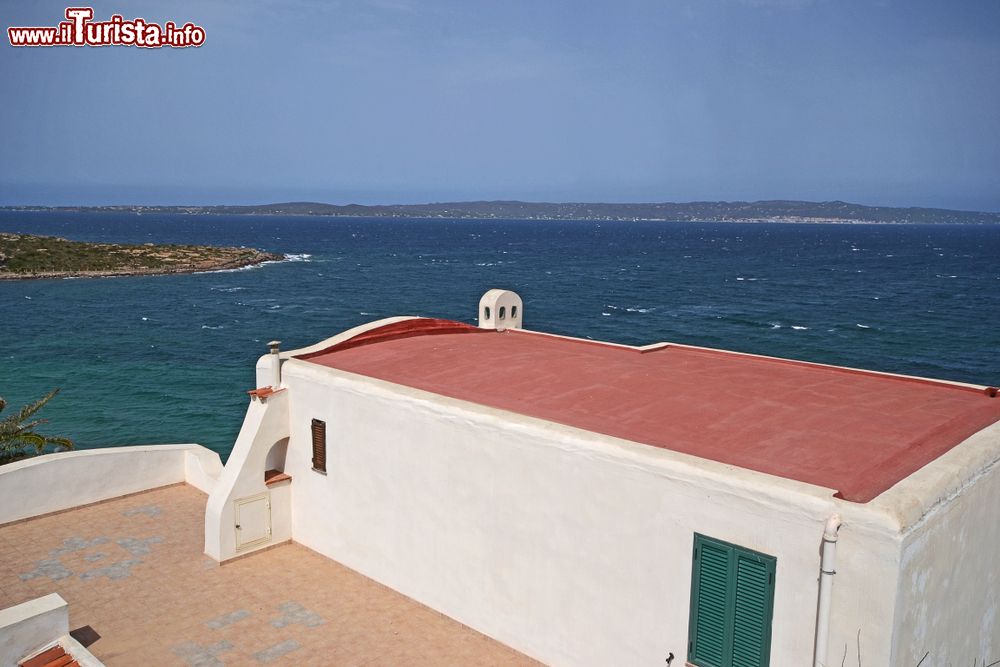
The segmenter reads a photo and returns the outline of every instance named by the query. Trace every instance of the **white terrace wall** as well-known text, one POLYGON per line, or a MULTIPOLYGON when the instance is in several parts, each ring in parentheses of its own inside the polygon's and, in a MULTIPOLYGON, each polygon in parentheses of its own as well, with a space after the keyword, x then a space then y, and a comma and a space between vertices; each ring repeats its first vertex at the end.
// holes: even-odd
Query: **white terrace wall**
POLYGON ((174 483, 186 482, 206 493, 210 492, 223 467, 218 454, 196 444, 177 444, 102 448, 50 454, 26 459, 0 467, 0 524, 66 509, 174 483))
POLYGON ((949 665, 988 665, 1000 659, 1000 491, 1000 424, 975 435, 939 461, 940 474, 970 480, 949 493, 907 532, 902 549, 902 570, 899 584, 898 613, 894 644, 895 666, 915 666, 923 660, 921 667, 945 667, 949 665))
POLYGON ((290 441, 285 470, 291 474, 293 539, 546 663, 557 665, 615 665, 662 664, 671 651, 682 665, 687 652, 693 534, 697 532, 777 556, 771 665, 812 665, 821 536, 825 519, 835 511, 844 517, 834 595, 830 645, 839 665, 841 646, 855 646, 858 627, 862 628, 864 664, 889 665, 899 547, 890 521, 867 507, 839 501, 827 490, 477 406, 291 359, 283 365, 284 382, 289 394, 290 441), (311 471, 309 427, 312 417, 327 421, 327 476, 311 471))
POLYGON ((69 611, 67 602, 58 594, 53 593, 0 610, 0 665, 15 665, 26 658, 32 657, 59 644, 81 667, 103 667, 103 663, 96 658, 69 633, 69 611))
POLYGON ((4 609, 0 610, 0 665, 15 665, 22 659, 51 644, 60 637, 69 633, 69 614, 67 602, 57 594, 53 593, 4 609))

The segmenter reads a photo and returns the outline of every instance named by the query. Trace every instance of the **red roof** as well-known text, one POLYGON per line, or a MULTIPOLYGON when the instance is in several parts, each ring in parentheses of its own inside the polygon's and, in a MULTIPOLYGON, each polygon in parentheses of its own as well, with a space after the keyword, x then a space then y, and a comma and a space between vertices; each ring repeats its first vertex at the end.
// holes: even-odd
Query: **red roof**
POLYGON ((648 351, 516 330, 497 332, 443 320, 413 319, 383 326, 336 346, 302 357, 321 365, 728 464, 839 490, 838 497, 865 503, 980 430, 1000 419, 1000 401, 982 390, 917 378, 900 378, 861 371, 674 345, 648 351))

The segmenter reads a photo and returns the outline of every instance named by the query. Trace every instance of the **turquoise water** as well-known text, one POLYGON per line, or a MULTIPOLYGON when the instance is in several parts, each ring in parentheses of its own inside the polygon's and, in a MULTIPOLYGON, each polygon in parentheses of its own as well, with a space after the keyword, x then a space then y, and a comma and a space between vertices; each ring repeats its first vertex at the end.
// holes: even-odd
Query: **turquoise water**
POLYGON ((413 314, 474 321, 479 296, 490 287, 514 288, 524 298, 526 327, 637 345, 664 340, 994 385, 1000 382, 1000 227, 955 225, 840 225, 412 220, 2 212, 0 230, 59 235, 76 240, 244 245, 291 254, 289 261, 238 271, 175 276, 0 282, 0 393, 16 406, 59 386, 63 392, 46 410, 49 431, 74 438, 80 447, 166 442, 198 442, 227 455, 240 426, 257 359, 271 338, 282 339, 285 349, 306 345, 363 322, 392 315, 413 314))

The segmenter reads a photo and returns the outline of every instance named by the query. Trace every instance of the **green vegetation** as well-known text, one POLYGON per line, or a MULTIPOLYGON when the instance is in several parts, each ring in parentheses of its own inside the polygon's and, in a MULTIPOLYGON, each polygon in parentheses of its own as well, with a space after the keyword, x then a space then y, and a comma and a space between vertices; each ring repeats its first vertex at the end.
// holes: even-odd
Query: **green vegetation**
MULTIPOLYGON (((49 420, 32 418, 60 391, 55 389, 39 400, 23 407, 19 411, 0 420, 0 464, 7 463, 29 456, 43 453, 47 447, 53 447, 60 451, 73 449, 73 442, 68 438, 40 434, 34 429, 49 420)), ((0 396, 0 413, 6 408, 6 401, 0 396)))
POLYGON ((266 261, 278 260, 283 257, 250 248, 213 247, 188 245, 134 245, 78 242, 59 238, 22 234, 0 233, 0 279, 15 278, 178 273, 241 267, 266 261))

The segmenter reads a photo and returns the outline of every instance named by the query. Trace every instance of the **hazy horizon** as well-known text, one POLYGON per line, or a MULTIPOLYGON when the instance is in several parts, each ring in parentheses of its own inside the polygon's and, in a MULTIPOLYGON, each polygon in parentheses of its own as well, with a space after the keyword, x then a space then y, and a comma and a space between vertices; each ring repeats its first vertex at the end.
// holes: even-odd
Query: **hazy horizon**
POLYGON ((488 203, 510 203, 536 205, 651 205, 666 204, 685 205, 706 203, 711 204, 762 204, 770 202, 798 202, 816 204, 841 203, 876 208, 921 208, 946 210, 971 213, 1000 213, 1000 210, 994 211, 952 208, 948 207, 892 205, 861 202, 850 202, 842 200, 801 200, 779 199, 755 200, 705 200, 671 201, 557 201, 511 199, 471 199, 465 200, 379 203, 363 204, 356 202, 328 202, 309 200, 264 201, 242 204, 236 204, 227 202, 202 204, 180 203, 171 203, 167 204, 122 202, 99 204, 0 204, 0 209, 41 207, 39 208, 96 208, 141 207, 159 208, 178 207, 262 207, 295 204, 308 204, 340 206, 422 206, 488 203))
MULTIPOLYGON (((14 48, 2 39, 0 71, 9 94, 0 112, 0 205, 246 205, 299 201, 368 205, 498 200, 619 203, 770 200, 841 201, 871 205, 1000 212, 1000 3, 979 2, 945 6, 928 0, 713 0, 665 3, 639 0, 622 4, 373 0, 354 2, 154 2, 122 0, 94 7, 96 21, 115 15, 203 25, 208 36, 202 48, 145 50, 125 47, 14 48)), ((5 26, 56 26, 67 4, 45 0, 29 4, 2 2, 5 26)))

